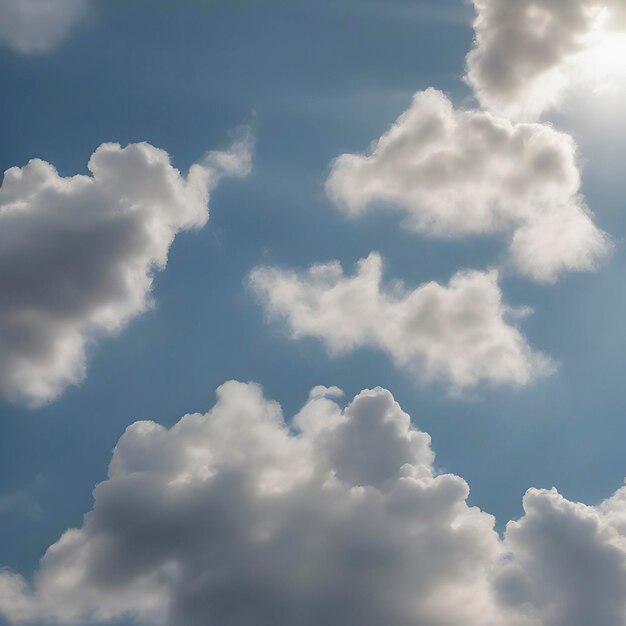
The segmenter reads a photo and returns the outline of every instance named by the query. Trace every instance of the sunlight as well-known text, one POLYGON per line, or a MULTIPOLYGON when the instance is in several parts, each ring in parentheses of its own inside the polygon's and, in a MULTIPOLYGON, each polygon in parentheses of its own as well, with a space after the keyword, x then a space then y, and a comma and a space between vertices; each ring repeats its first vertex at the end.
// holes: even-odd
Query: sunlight
POLYGON ((626 32, 620 32, 611 28, 611 13, 605 8, 598 16, 595 27, 589 35, 587 39, 584 51, 574 57, 572 67, 575 82, 581 82, 590 87, 593 93, 612 93, 618 90, 622 91, 626 86, 626 32))
POLYGON ((581 68, 585 79, 592 85, 594 92, 612 91, 617 88, 624 87, 623 82, 626 78, 626 33, 612 33, 604 35, 603 39, 587 51, 580 55, 581 68))

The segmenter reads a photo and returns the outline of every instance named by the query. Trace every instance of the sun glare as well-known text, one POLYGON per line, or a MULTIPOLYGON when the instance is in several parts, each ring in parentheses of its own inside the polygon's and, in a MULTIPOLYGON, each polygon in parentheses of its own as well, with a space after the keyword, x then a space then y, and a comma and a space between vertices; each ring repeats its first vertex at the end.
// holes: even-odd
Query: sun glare
POLYGON ((603 91, 607 89, 611 90, 616 87, 624 87, 623 83, 626 79, 626 33, 611 33, 605 35, 602 40, 598 42, 589 50, 582 54, 584 70, 596 90, 603 91))
POLYGON ((575 81, 582 81, 591 88, 594 93, 602 93, 626 90, 626 32, 621 32, 611 28, 611 13, 606 9, 600 13, 596 22, 596 26, 590 34, 586 43, 584 51, 574 57, 572 67, 575 81))

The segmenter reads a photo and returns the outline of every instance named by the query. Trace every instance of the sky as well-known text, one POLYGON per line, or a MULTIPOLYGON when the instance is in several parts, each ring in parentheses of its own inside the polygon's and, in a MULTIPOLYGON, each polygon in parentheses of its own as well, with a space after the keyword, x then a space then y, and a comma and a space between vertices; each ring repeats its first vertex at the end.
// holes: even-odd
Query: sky
POLYGON ((626 476, 623 366, 626 344, 625 178, 626 10, 623 0, 473 0, 130 0, 0 0, 0 75, 4 79, 0 131, 0 336, 0 620, 7 624, 311 625, 348 623, 432 626, 623 626, 626 621, 626 476))

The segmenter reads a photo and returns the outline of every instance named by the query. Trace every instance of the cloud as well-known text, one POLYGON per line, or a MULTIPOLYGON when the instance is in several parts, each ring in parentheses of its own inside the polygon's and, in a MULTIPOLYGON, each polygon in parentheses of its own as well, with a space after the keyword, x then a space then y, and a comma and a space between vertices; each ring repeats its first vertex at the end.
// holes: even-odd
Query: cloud
POLYGON ((541 626, 623 626, 626 615, 626 488, 622 488, 609 499, 596 508, 568 501, 555 490, 530 489, 524 498, 524 516, 521 520, 507 524, 505 547, 509 552, 509 558, 500 565, 493 584, 502 603, 519 611, 541 626))
POLYGON ((0 496, 0 518, 9 515, 17 515, 26 517, 32 519, 37 519, 41 517, 42 513, 42 509, 39 503, 28 491, 21 490, 9 494, 0 496))
POLYGON ((493 111, 516 119, 537 117, 546 110, 560 105, 566 92, 574 87, 597 88, 620 77, 624 79, 623 57, 626 47, 626 3, 621 0, 491 0, 474 0, 475 13, 475 43, 467 58, 467 82, 472 86, 481 105, 493 111))
POLYGON ((171 164, 168 154, 146 143, 132 144, 124 148, 112 143, 100 145, 88 162, 89 174, 62 178, 50 163, 34 159, 22 168, 14 167, 6 171, 0 193, 0 321, 0 394, 9 399, 37 406, 54 400, 68 385, 79 383, 85 376, 86 347, 100 337, 117 331, 149 306, 153 274, 165 267, 169 248, 177 232, 202 226, 207 222, 209 194, 223 175, 244 175, 250 167, 250 139, 245 137, 235 143, 229 153, 209 152, 203 161, 192 166, 186 179, 171 164))
POLYGON ((303 274, 270 267, 255 267, 250 276, 250 283, 270 318, 285 320, 293 339, 309 336, 321 339, 333 354, 341 354, 365 346, 382 349, 391 356, 398 366, 407 368, 423 379, 446 381, 456 388, 468 388, 480 383, 524 385, 539 376, 548 374, 552 368, 548 358, 532 350, 518 330, 507 320, 528 312, 510 309, 502 301, 497 272, 461 271, 454 275, 446 287, 432 281, 410 291, 397 282, 387 289, 382 286, 382 258, 373 253, 358 263, 354 276, 346 276, 339 262, 315 265, 303 274))
POLYGON ((621 490, 598 508, 572 503, 553 491, 530 490, 524 499, 525 516, 509 524, 503 540, 494 532, 494 517, 466 504, 469 489, 462 477, 436 472, 429 436, 415 428, 389 392, 381 388, 363 391, 344 409, 336 401, 339 389, 317 387, 288 427, 278 404, 266 399, 258 386, 230 381, 218 389, 216 405, 208 413, 187 415, 169 430, 149 421, 132 424, 115 447, 108 479, 95 488, 93 510, 86 515, 81 528, 69 530, 46 551, 32 584, 7 569, 0 573, 0 612, 11 624, 86 624, 132 616, 140 623, 194 626, 319 626, 370 625, 491 626, 622 626, 626 608, 626 490, 621 490))
POLYGON ((477 110, 455 110, 446 95, 432 88, 415 94, 411 106, 371 148, 369 154, 344 154, 335 159, 325 188, 329 197, 348 217, 358 217, 373 206, 405 213, 405 225, 413 231, 435 237, 453 237, 501 233, 510 237, 509 254, 517 271, 538 281, 553 283, 564 270, 593 270, 610 248, 606 235, 596 227, 580 193, 580 177, 576 163, 576 149, 572 138, 545 125, 513 123, 477 110))
POLYGON ((0 0, 0 43, 18 53, 23 54, 30 54, 46 52, 55 47, 66 37, 69 32, 86 14, 91 4, 91 0, 0 0))
POLYGON ((187 415, 169 431, 149 421, 131 425, 115 449, 107 480, 94 490, 95 504, 81 528, 69 531, 45 553, 32 590, 23 579, 9 572, 0 574, 0 609, 11 622, 75 624, 132 615, 149 623, 200 625, 342 626, 348 624, 403 626, 407 624, 493 625, 493 595, 485 582, 488 569, 501 552, 492 517, 466 505, 468 490, 465 481, 453 475, 434 475, 429 436, 410 427, 410 421, 386 390, 364 391, 343 411, 318 387, 290 429, 284 424, 279 405, 264 398, 258 386, 230 382, 219 388, 217 405, 206 415, 187 415))

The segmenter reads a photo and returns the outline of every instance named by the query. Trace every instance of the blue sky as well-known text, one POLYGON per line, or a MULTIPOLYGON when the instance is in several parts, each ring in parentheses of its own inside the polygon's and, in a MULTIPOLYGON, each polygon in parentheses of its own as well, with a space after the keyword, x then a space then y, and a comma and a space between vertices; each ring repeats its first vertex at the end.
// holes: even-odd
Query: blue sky
POLYGON ((496 516, 498 530, 522 515, 522 496, 529 487, 555 488, 569 500, 594 506, 621 487, 626 473, 623 366, 626 343, 624 279, 626 219, 623 207, 626 124, 613 95, 574 100, 541 118, 575 138, 583 168, 582 188, 597 225, 611 236, 615 251, 596 271, 566 274, 555 284, 538 284, 506 270, 500 284, 506 304, 532 307, 534 313, 518 323, 528 343, 557 362, 557 372, 520 388, 481 386, 457 395, 444 383, 419 381, 380 350, 364 347, 334 358, 317 338, 290 339, 280 324, 269 322, 248 285, 248 273, 259 264, 304 270, 315 263, 338 259, 347 273, 373 250, 383 254, 387 279, 401 279, 412 289, 429 280, 444 283, 460 268, 482 270, 501 265, 507 249, 503 238, 490 236, 436 239, 406 231, 398 214, 372 211, 356 221, 343 216, 323 192, 331 161, 340 154, 364 152, 410 104, 413 93, 432 86, 445 92, 456 106, 477 106, 472 90, 463 80, 466 54, 472 45, 472 7, 452 0, 335 1, 210 0, 97 2, 55 49, 38 54, 20 54, 6 47, 0 53, 4 97, 0 119, 0 164, 4 170, 37 157, 54 164, 62 176, 85 173, 89 157, 102 142, 147 142, 168 152, 174 165, 184 172, 208 150, 227 149, 238 126, 250 125, 255 141, 252 172, 245 178, 225 178, 211 195, 209 223, 201 230, 179 233, 171 248, 166 269, 154 276, 154 306, 117 333, 89 348, 86 379, 49 404, 33 410, 4 400, 0 405, 0 564, 30 578, 44 552, 67 528, 78 527, 91 507, 93 486, 106 478, 112 449, 128 425, 145 418, 170 427, 186 413, 211 409, 217 387, 229 379, 260 382, 267 397, 280 402, 287 418, 298 411, 315 385, 339 386, 349 400, 361 390, 380 386, 390 390, 417 427, 432 436, 437 468, 463 477, 471 487, 469 503, 496 516))

